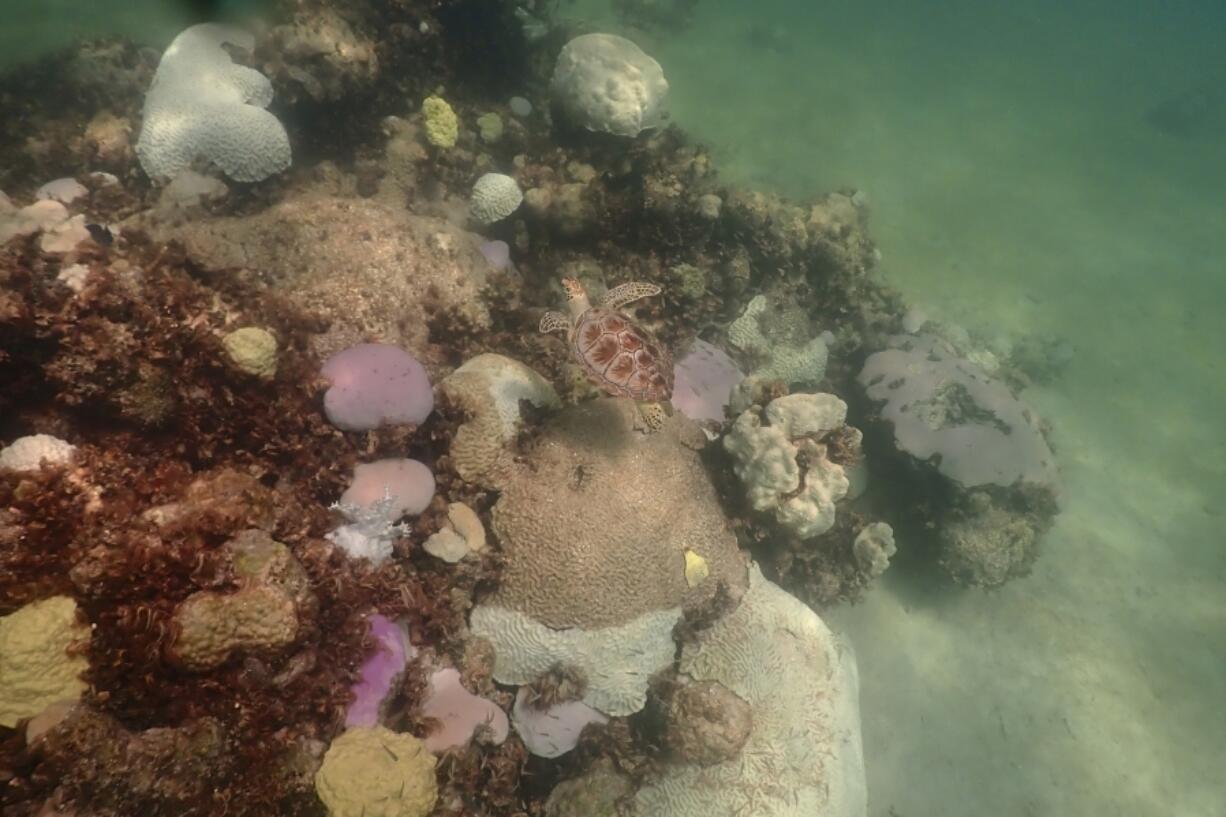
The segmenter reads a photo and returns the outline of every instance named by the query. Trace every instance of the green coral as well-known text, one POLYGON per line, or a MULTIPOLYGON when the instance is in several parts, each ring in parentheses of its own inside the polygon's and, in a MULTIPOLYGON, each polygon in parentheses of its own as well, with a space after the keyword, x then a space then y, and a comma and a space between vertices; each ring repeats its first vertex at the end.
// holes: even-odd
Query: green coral
POLYGON ((270 378, 275 375, 277 364, 277 343, 275 337, 265 329, 254 327, 246 327, 228 334, 221 340, 231 362, 242 371, 263 378, 270 378))
POLYGON ((491 112, 478 117, 477 124, 481 140, 488 144, 496 143, 503 136, 504 126, 501 118, 497 113, 491 112))
POLYGON ((458 133, 458 120, 454 111, 446 101, 437 96, 430 96, 423 101, 422 110, 427 141, 436 147, 443 148, 451 148, 456 144, 458 133))
POLYGON ((89 633, 76 624, 76 604, 70 597, 57 596, 29 604, 8 616, 0 618, 0 726, 13 727, 21 720, 38 714, 51 703, 67 699, 76 700, 87 686, 78 677, 87 665, 85 658, 79 655, 69 655, 67 651, 72 642, 89 633))

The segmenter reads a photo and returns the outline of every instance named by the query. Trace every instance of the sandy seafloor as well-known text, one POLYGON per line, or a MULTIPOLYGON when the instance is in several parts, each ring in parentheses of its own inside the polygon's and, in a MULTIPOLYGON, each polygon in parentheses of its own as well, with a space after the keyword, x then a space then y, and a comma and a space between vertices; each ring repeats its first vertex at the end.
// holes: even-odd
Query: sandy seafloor
MULTIPOLYGON (((859 655, 871 815, 875 817, 955 817, 1113 814, 1206 817, 1226 814, 1226 544, 1222 498, 1226 490, 1226 194, 1226 110, 1211 110, 1186 139, 1160 133, 1142 120, 1149 106, 1190 90, 1225 87, 1219 54, 1226 19, 1197 18, 1193 2, 1169 4, 1149 18, 1115 3, 1058 5, 784 0, 701 0, 694 26, 678 35, 632 35, 661 61, 671 82, 674 119, 714 147, 723 177, 805 198, 842 185, 864 190, 872 205, 871 229, 884 255, 880 274, 936 317, 1009 333, 1037 332, 1067 340, 1078 350, 1064 378, 1025 395, 1052 424, 1065 478, 1064 508, 1032 576, 992 593, 959 591, 896 570, 859 605, 827 614, 827 620, 850 636, 859 655)), ((158 47, 177 25, 122 3, 97 20, 64 12, 49 29, 17 14, 4 27, 21 42, 60 41, 95 30, 134 34, 158 47)), ((606 0, 582 0, 564 13, 595 18, 608 13, 606 0)))
MULTIPOLYGON (((1032 576, 990 594, 938 587, 896 570, 860 604, 825 616, 853 640, 860 661, 870 812, 875 817, 955 817, 1112 814, 1212 817, 1226 813, 1226 571, 1226 316, 1226 69, 1220 63, 1226 12, 1195 12, 1211 4, 1049 4, 921 3, 702 0, 693 27, 676 35, 639 37, 666 68, 675 119, 714 147, 722 176, 804 198, 843 185, 865 190, 873 207, 870 229, 883 254, 882 275, 934 316, 975 327, 1058 336, 1077 348, 1064 377, 1025 396, 1053 426, 1065 482, 1064 506, 1032 576), (1208 87, 1211 107, 1186 139, 1163 134, 1143 121, 1146 110, 1167 98, 1208 87)), ((606 7, 588 0, 584 14, 606 7)))

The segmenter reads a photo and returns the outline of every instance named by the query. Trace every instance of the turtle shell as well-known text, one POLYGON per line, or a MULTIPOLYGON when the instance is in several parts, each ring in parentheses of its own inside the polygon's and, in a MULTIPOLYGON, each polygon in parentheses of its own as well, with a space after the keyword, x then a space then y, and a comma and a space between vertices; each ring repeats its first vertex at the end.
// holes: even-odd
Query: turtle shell
POLYGON ((594 382, 609 394, 647 402, 665 402, 670 399, 673 386, 673 366, 671 357, 651 333, 626 315, 607 308, 593 307, 584 312, 576 321, 572 338, 573 352, 594 382))

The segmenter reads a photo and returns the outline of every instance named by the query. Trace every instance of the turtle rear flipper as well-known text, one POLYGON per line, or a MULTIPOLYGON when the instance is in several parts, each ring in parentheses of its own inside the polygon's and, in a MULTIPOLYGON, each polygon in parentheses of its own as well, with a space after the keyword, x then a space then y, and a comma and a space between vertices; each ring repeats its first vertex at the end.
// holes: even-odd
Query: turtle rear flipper
POLYGON ((598 305, 605 308, 616 310, 627 304, 639 299, 660 294, 662 290, 658 285, 645 282, 629 282, 615 287, 607 292, 600 300, 598 305))
POLYGON ((548 311, 542 317, 539 326, 539 331, 543 333, 550 333, 558 331, 569 331, 572 326, 571 318, 559 312, 553 311, 548 311))

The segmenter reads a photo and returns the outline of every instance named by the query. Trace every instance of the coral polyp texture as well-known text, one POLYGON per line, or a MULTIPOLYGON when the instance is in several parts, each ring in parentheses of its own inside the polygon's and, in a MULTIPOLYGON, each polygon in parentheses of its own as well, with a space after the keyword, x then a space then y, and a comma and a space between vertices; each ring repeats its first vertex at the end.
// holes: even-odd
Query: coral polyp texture
POLYGON ((610 34, 594 33, 575 37, 565 45, 557 58, 551 82, 552 99, 575 123, 590 130, 631 137, 661 124, 665 114, 664 105, 669 87, 659 63, 628 39, 610 34))
MULTIPOLYGON (((641 788, 635 796, 636 814, 645 817, 732 817, 749 813, 758 817, 863 817, 866 813, 864 761, 860 739, 857 672, 854 658, 812 610, 764 578, 756 566, 751 566, 748 590, 736 608, 682 649, 678 669, 688 682, 714 682, 748 705, 752 725, 738 752, 733 744, 704 740, 705 748, 662 767, 659 779, 641 788), (720 752, 731 752, 732 758, 720 760, 720 752)), ((702 718, 705 708, 699 707, 691 715, 702 718)), ((743 727, 731 726, 730 738, 743 727)))
POLYGON ((635 430, 634 405, 625 399, 601 399, 569 408, 548 425, 520 468, 510 475, 492 512, 493 526, 504 551, 506 563, 501 584, 488 602, 524 614, 549 627, 592 629, 626 624, 646 613, 696 606, 711 598, 720 583, 737 591, 745 585, 744 562, 727 527, 716 494, 696 449, 704 440, 700 430, 685 418, 675 417, 658 434, 644 435, 635 430), (685 579, 686 550, 702 555, 710 569, 710 579, 691 589, 685 579))
POLYGON ((734 470, 744 486, 749 502, 755 510, 773 513, 780 526, 803 540, 827 532, 835 523, 836 503, 847 494, 849 483, 844 468, 829 458, 824 438, 845 426, 847 407, 842 400, 830 394, 793 394, 773 400, 765 409, 765 423, 757 408, 746 409, 737 419, 722 444, 734 459, 734 470))
POLYGON ((232 61, 224 46, 233 46, 249 51, 256 45, 252 34, 232 26, 206 23, 193 26, 181 32, 164 52, 145 102, 142 130, 135 149, 144 170, 155 180, 167 181, 201 157, 218 166, 228 177, 241 182, 256 182, 290 167, 291 151, 286 129, 266 108, 273 99, 273 87, 266 77, 255 70, 232 61))
POLYGON ((452 107, 442 98, 432 95, 424 100, 422 106, 422 114, 427 141, 432 145, 439 148, 450 148, 455 146, 458 136, 458 119, 452 107))

